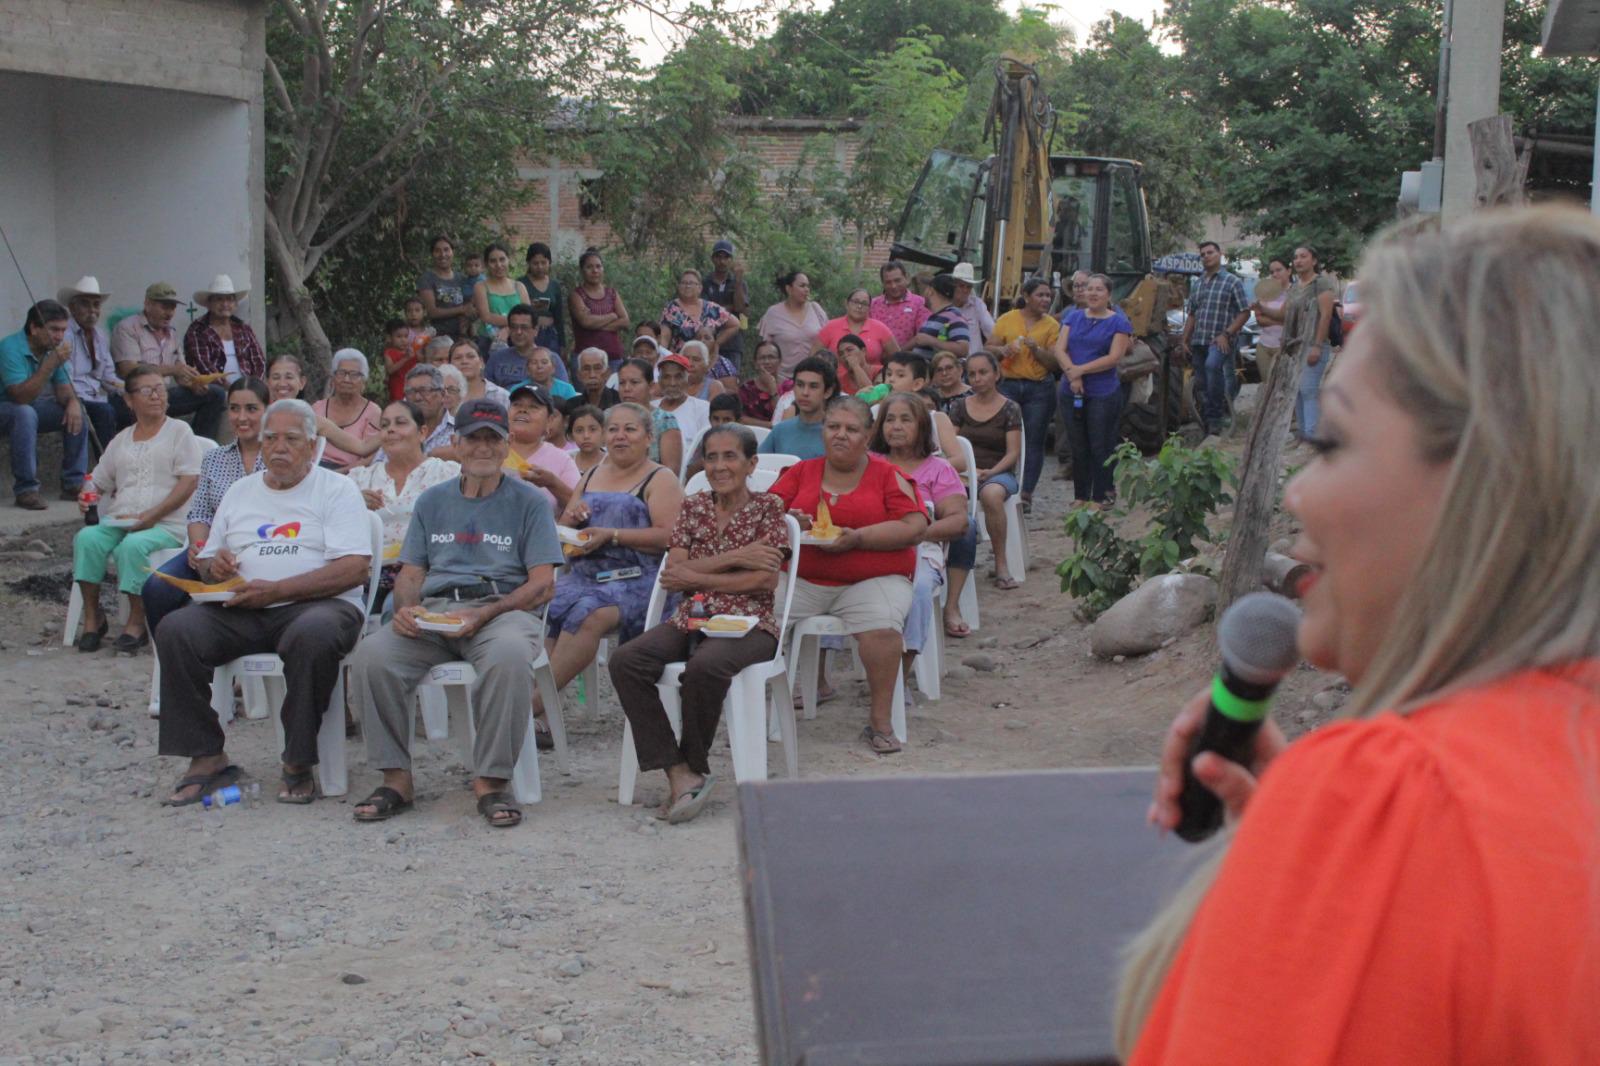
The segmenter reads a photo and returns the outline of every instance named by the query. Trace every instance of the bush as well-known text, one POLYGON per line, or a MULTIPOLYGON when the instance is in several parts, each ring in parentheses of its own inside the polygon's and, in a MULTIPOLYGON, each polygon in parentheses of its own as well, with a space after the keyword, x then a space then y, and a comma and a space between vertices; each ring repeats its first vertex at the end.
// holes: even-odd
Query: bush
POLYGON ((1177 436, 1172 436, 1153 459, 1144 459, 1132 442, 1125 442, 1112 455, 1118 492, 1116 505, 1109 511, 1088 507, 1074 509, 1065 518, 1065 531, 1074 541, 1074 550, 1057 567, 1062 591, 1075 597, 1083 614, 1092 620, 1129 592, 1137 581, 1174 570, 1180 561, 1195 554, 1198 542, 1214 541, 1207 523, 1220 506, 1233 502, 1229 490, 1237 484, 1232 460, 1218 449, 1185 447, 1177 436), (1136 540, 1123 537, 1113 522, 1127 519, 1133 510, 1147 504, 1152 511, 1143 535, 1136 540))

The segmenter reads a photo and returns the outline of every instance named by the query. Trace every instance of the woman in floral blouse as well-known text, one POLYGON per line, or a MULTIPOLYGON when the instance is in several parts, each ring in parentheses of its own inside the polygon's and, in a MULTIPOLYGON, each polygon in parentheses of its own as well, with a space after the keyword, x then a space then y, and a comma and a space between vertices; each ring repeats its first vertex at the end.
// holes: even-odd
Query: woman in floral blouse
POLYGON ((770 493, 750 493, 746 482, 756 465, 757 440, 747 427, 730 423, 707 430, 702 442, 709 490, 687 498, 677 520, 660 580, 663 588, 683 595, 678 609, 668 620, 621 646, 610 658, 611 678, 632 729, 641 771, 664 770, 670 791, 658 815, 671 823, 688 821, 702 810, 715 782, 706 760, 731 680, 743 668, 770 659, 776 651, 780 627, 772 609, 789 543, 782 502, 770 493), (756 624, 741 638, 696 640, 687 618, 695 595, 704 595, 707 614, 755 616, 756 624), (665 665, 683 661, 681 739, 676 737, 655 687, 665 665))

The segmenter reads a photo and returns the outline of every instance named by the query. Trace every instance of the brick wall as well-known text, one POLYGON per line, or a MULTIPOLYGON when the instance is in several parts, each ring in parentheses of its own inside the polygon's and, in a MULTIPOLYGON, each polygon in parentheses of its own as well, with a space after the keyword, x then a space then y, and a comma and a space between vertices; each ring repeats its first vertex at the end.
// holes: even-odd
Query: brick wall
MULTIPOLYGON (((600 177, 600 172, 580 161, 551 158, 523 160, 518 169, 531 194, 527 202, 500 218, 502 230, 518 244, 541 240, 551 246, 558 258, 574 258, 584 247, 614 244, 614 233, 601 221, 583 218, 580 204, 583 181, 600 177)), ((823 145, 831 144, 834 163, 847 174, 853 165, 859 144, 853 121, 741 120, 735 132, 736 150, 759 158, 762 190, 776 200, 785 176, 793 172, 810 150, 814 162, 823 145)), ((864 248, 864 262, 872 268, 888 259, 889 241, 883 240, 864 248)), ((823 226, 826 233, 839 232, 836 223, 823 226)))

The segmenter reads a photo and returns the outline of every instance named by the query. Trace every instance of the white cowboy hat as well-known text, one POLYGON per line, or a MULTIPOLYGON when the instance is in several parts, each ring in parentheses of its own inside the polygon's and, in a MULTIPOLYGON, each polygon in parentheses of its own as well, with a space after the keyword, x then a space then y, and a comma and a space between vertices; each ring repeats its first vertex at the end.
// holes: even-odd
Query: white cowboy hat
POLYGON ((194 302, 202 306, 206 305, 210 297, 214 295, 232 295, 241 300, 249 291, 248 287, 236 287, 229 275, 219 274, 213 280, 209 288, 195 291, 194 302))
POLYGON ((105 297, 109 296, 109 292, 101 289, 98 281, 94 276, 84 275, 74 285, 58 290, 57 298, 58 302, 65 304, 70 302, 75 296, 82 295, 105 297))
POLYGON ((950 275, 957 281, 966 283, 970 285, 975 283, 976 279, 973 264, 966 262, 962 262, 957 264, 950 275))

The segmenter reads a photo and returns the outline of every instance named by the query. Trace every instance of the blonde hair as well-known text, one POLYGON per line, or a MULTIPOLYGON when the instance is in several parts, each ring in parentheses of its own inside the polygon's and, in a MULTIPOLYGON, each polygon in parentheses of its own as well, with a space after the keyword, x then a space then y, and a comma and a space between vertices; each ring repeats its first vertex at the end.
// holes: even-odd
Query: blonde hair
MULTIPOLYGON (((1362 331, 1372 341, 1372 359, 1394 399, 1414 417, 1421 456, 1449 464, 1447 485, 1428 549, 1398 600, 1389 629, 1345 707, 1350 716, 1414 709, 1419 703, 1526 668, 1569 663, 1600 652, 1600 477, 1600 364, 1592 350, 1600 329, 1600 219, 1570 207, 1486 211, 1430 231, 1413 228, 1393 231, 1371 246, 1359 272, 1364 300, 1362 331)), ((1130 945, 1118 995, 1115 1035, 1120 1056, 1128 1058, 1198 906, 1215 879, 1228 845, 1225 837, 1165 909, 1130 945)))

